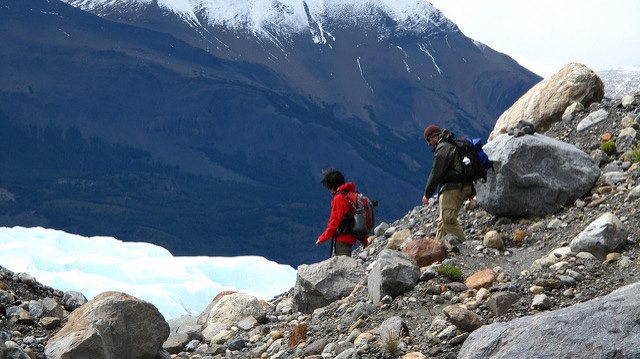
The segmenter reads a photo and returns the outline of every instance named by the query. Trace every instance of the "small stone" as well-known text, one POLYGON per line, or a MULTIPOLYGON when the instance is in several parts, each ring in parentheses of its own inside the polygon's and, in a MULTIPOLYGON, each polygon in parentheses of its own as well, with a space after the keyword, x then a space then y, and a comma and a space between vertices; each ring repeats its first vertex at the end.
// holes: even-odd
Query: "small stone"
POLYGON ((444 340, 454 338, 456 334, 457 329, 455 325, 451 325, 446 328, 437 334, 437 338, 444 340))
POLYGON ((546 288, 558 289, 562 287, 562 283, 560 280, 552 278, 548 278, 550 279, 540 279, 536 280, 535 285, 540 286, 546 288))
POLYGON ((284 337, 284 336, 281 331, 277 330, 276 329, 273 333, 272 331, 271 338, 274 342, 275 341, 284 337))
POLYGON ((492 310, 496 316, 501 316, 507 313, 513 305, 519 300, 519 296, 515 293, 509 292, 499 292, 492 295, 487 302, 488 305, 492 310))
POLYGON ((605 133, 601 135, 600 138, 601 141, 604 142, 610 141, 612 138, 612 134, 610 133, 605 133))
POLYGON ((635 105, 636 101, 635 102, 635 97, 632 95, 624 95, 621 101, 621 105, 625 108, 635 105))
POLYGON ((634 119, 634 118, 630 116, 627 116, 623 118, 621 122, 621 125, 623 128, 636 127, 638 126, 638 124, 634 119))
POLYGON ((532 301, 531 308, 535 309, 544 310, 549 309, 550 305, 550 301, 548 297, 544 294, 537 294, 539 295, 535 295, 532 301))
POLYGON ((241 337, 237 337, 230 341, 227 345, 228 349, 232 351, 236 351, 245 348, 247 343, 246 339, 245 339, 241 337))
POLYGON ((559 278, 563 285, 568 286, 575 286, 576 284, 576 280, 572 277, 564 275, 560 275, 559 278))
POLYGON ((307 336, 307 323, 303 323, 298 325, 294 328, 289 336, 288 343, 288 347, 290 348, 294 348, 298 346, 298 345, 306 340, 307 336))
POLYGON ((577 281, 584 281, 585 279, 584 275, 574 270, 570 269, 568 269, 565 274, 572 277, 573 278, 577 281))
POLYGON ((41 323, 44 328, 50 330, 56 328, 60 325, 61 321, 60 318, 54 317, 45 317, 40 320, 41 323))
POLYGON ((568 289, 563 292, 563 296, 569 298, 574 298, 575 296, 573 289, 568 289))
POLYGON ((496 280, 497 274, 494 270, 490 269, 486 269, 477 272, 472 275, 465 280, 465 285, 469 288, 473 289, 486 288, 490 288, 495 280, 496 280))
POLYGON ((618 260, 617 264, 618 268, 625 269, 623 268, 627 268, 633 265, 633 261, 628 257, 627 256, 623 256, 618 260))
POLYGON ((611 252, 613 253, 608 253, 606 256, 605 263, 612 263, 617 261, 621 258, 621 254, 616 252, 611 252))
POLYGON ((544 287, 535 285, 529 288, 529 292, 535 295, 544 293, 544 287))
POLYGON ((580 252, 575 256, 578 258, 588 260, 597 260, 597 257, 594 255, 588 252, 580 252))
POLYGON ((556 229, 561 227, 562 223, 559 219, 555 218, 548 223, 547 228, 548 229, 556 229))
POLYGON ((497 231, 493 230, 488 232, 484 235, 483 245, 488 248, 492 248, 502 250, 504 247, 504 243, 502 237, 502 235, 497 231))
POLYGON ((425 359, 426 357, 425 355, 419 352, 411 352, 413 353, 408 353, 403 356, 402 359, 425 359))
POLYGON ((65 308, 66 309, 71 312, 81 306, 87 303, 87 299, 82 293, 75 291, 68 291, 63 294, 62 303, 65 308))
POLYGON ((586 205, 587 208, 593 208, 597 207, 606 202, 606 200, 604 197, 600 197, 593 200, 586 205))
POLYGON ((18 275, 18 279, 23 283, 33 287, 34 286, 36 285, 36 279, 32 276, 26 273, 19 273, 18 275))
POLYGON ((451 305, 444 308, 443 312, 447 317, 452 324, 461 329, 469 332, 473 331, 477 329, 483 325, 481 317, 474 313, 457 305, 451 305))

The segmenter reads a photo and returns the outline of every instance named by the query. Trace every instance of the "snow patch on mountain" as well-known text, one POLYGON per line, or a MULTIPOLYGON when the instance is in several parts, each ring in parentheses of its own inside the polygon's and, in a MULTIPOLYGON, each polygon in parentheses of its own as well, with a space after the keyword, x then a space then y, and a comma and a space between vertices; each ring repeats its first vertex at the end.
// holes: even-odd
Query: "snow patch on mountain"
MULTIPOLYGON (((336 39, 327 30, 327 23, 361 24, 365 23, 376 24, 385 16, 393 20, 400 30, 421 33, 431 28, 444 27, 456 28, 454 24, 447 19, 431 4, 425 0, 243 0, 239 1, 229 0, 157 0, 157 6, 178 15, 192 26, 200 26, 204 23, 210 26, 218 26, 230 29, 247 31, 264 36, 276 34, 280 36, 295 33, 311 32, 314 43, 325 44, 336 39)), ((62 0, 76 7, 102 15, 143 7, 154 6, 156 0, 62 0)))
POLYGON ((635 93, 640 92, 640 66, 625 66, 620 68, 616 69, 597 72, 605 86, 605 96, 612 99, 616 99, 621 98, 626 95, 630 95, 635 93))

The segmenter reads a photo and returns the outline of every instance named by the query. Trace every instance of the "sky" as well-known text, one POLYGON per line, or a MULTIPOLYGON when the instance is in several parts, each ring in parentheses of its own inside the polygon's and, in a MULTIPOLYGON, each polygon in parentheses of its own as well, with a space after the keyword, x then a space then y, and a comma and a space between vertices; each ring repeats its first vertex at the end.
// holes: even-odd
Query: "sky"
POLYGON ((581 62, 596 71, 607 70, 640 65, 640 0, 468 0, 428 0, 447 17, 455 23, 466 36, 483 43, 498 51, 505 53, 530 70, 544 77, 551 75, 568 62, 581 62))
POLYGON ((83 293, 89 300, 104 291, 118 291, 126 293, 154 304, 166 319, 173 319, 185 314, 199 315, 219 292, 226 290, 232 290, 253 295, 260 299, 268 300, 293 288, 296 278, 296 270, 289 266, 276 263, 261 257, 252 256, 230 257, 174 257, 166 249, 152 244, 140 242, 123 242, 111 237, 85 237, 66 233, 62 231, 42 228, 0 227, 0 265, 16 273, 25 272, 35 277, 38 282, 63 291, 77 291, 83 293))

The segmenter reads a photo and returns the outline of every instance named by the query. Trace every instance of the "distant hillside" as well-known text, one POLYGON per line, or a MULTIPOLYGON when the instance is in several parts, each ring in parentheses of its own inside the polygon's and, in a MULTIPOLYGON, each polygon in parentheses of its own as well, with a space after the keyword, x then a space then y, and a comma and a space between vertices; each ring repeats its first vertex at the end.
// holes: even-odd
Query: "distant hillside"
MULTIPOLYGON (((540 78, 507 57, 465 37, 457 27, 431 6, 405 7, 393 4, 364 11, 362 7, 329 13, 309 8, 310 24, 321 25, 321 32, 302 31, 257 33, 202 20, 203 13, 196 13, 197 24, 153 1, 73 2, 79 6, 94 3, 102 6, 87 8, 103 18, 56 0, 10 1, 0 2, 0 79, 0 120, 4 130, 1 186, 16 199, 2 203, 1 225, 45 225, 86 235, 112 235, 125 240, 144 240, 162 245, 176 254, 232 255, 255 254, 294 265, 324 258, 329 248, 317 248, 313 242, 326 221, 330 197, 319 185, 319 170, 336 165, 365 192, 380 201, 379 218, 395 218, 419 201, 432 157, 421 136, 422 128, 432 120, 461 134, 487 135, 498 115, 540 78), (227 46, 209 46, 216 38, 227 46)), ((298 7, 282 12, 299 17, 298 7)))

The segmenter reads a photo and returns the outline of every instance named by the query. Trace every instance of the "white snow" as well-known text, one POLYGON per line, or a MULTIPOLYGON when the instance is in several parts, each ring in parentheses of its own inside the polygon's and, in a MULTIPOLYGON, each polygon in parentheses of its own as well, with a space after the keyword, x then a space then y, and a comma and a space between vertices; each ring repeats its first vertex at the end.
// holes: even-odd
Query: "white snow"
POLYGON ((186 314, 199 315, 220 291, 233 290, 250 294, 262 299, 268 300, 290 289, 295 284, 296 272, 292 267, 276 263, 258 256, 230 257, 174 257, 166 249, 149 243, 135 242, 124 242, 111 237, 84 237, 52 229, 15 227, 11 228, 0 227, 0 265, 16 273, 25 272, 31 274, 41 283, 65 291, 73 290, 81 292, 89 299, 104 291, 121 291, 154 304, 167 320, 186 314))
POLYGON ((366 79, 363 72, 360 61, 361 57, 357 57, 356 62, 357 60, 357 63, 361 76, 365 83, 370 89, 373 94, 374 90, 373 89, 366 79))
POLYGON ((628 65, 615 69, 602 71, 598 71, 597 73, 604 83, 606 97, 614 99, 619 99, 626 95, 631 95, 640 92, 640 66, 628 65))
POLYGON ((426 44, 419 44, 419 49, 427 54, 431 59, 439 74, 442 76, 442 73, 439 66, 437 64, 434 57, 432 55, 428 50, 426 44))
MULTIPOLYGON (((190 23, 198 23, 198 18, 204 19, 210 26, 222 26, 232 29, 240 29, 262 35, 269 30, 284 35, 306 31, 311 27, 321 33, 312 35, 317 43, 326 43, 329 37, 333 37, 325 28, 324 23, 330 19, 338 19, 352 24, 373 21, 379 17, 379 10, 398 23, 400 27, 408 31, 423 32, 427 27, 444 25, 455 26, 426 0, 158 0, 158 6, 178 14, 190 23)), ((105 14, 110 8, 115 12, 119 7, 145 6, 153 4, 153 0, 62 0, 72 5, 87 10, 95 10, 105 14)))

